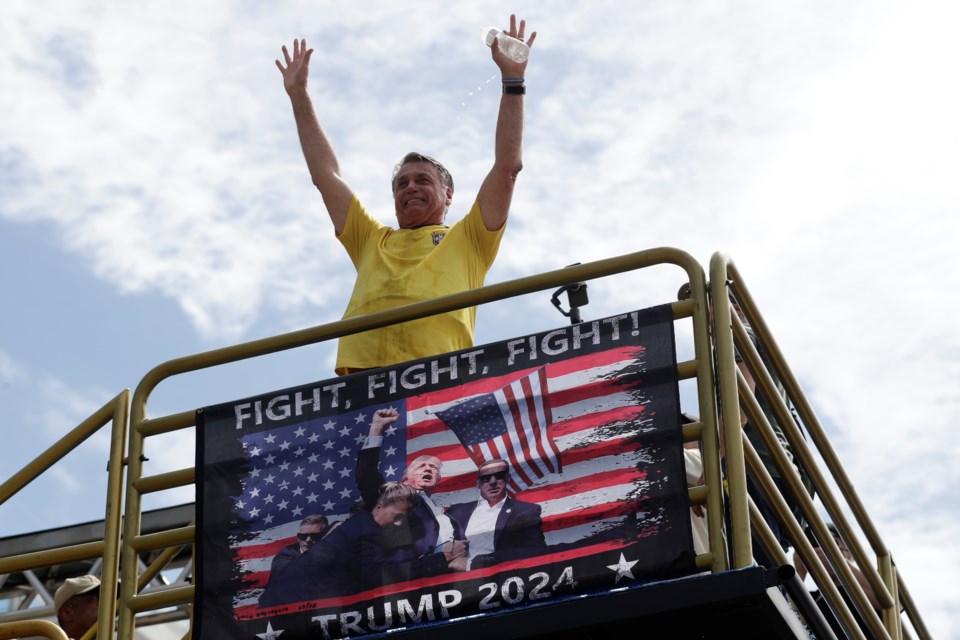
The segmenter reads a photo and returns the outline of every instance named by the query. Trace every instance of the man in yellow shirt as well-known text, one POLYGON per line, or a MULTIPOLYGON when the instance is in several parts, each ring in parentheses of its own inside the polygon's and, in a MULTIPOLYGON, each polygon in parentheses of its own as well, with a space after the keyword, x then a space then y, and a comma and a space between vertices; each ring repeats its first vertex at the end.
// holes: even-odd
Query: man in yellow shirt
MULTIPOLYGON (((368 214, 342 177, 333 147, 319 123, 306 87, 312 49, 308 49, 304 40, 294 41, 292 54, 283 46, 284 63, 277 60, 293 109, 303 152, 313 181, 320 192, 337 234, 359 273, 344 317, 352 317, 479 287, 495 257, 507 219, 516 178, 522 168, 521 151, 523 119, 524 74, 528 61, 516 62, 503 53, 495 40, 491 48, 493 59, 502 74, 503 90, 496 129, 494 165, 487 175, 467 216, 448 229, 444 224, 455 186, 449 172, 433 158, 417 153, 407 154, 395 170, 392 187, 399 230, 380 224, 368 214)), ((335 370, 339 375, 471 347, 476 313, 471 308, 341 338, 335 370)), ((508 36, 524 40, 525 22, 511 15, 508 36)), ((526 41, 529 47, 537 36, 534 31, 526 41)))

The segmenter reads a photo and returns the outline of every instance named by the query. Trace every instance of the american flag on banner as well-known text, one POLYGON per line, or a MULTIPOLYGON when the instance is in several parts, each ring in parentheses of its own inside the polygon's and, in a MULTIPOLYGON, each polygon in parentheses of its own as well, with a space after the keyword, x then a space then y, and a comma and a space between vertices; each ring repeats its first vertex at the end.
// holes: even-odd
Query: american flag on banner
MULTIPOLYGON (((369 408, 339 415, 336 419, 316 420, 246 435, 241 440, 251 470, 242 482, 243 492, 236 500, 234 514, 249 521, 249 531, 270 531, 274 526, 313 514, 327 516, 332 522, 343 519, 360 497, 355 480, 355 468, 358 448, 364 442, 374 411, 369 408)), ((398 481, 405 467, 405 448, 389 447, 382 455, 382 471, 386 480, 398 481)), ((398 429, 396 424, 390 427, 391 433, 398 429)))
MULTIPOLYGON (((249 589, 236 599, 237 606, 255 604, 260 591, 267 583, 272 558, 286 546, 293 543, 301 520, 308 515, 324 515, 331 525, 347 518, 360 499, 355 476, 357 454, 368 433, 373 414, 380 405, 327 418, 277 428, 244 436, 241 440, 249 470, 241 482, 242 491, 233 504, 233 513, 247 522, 244 541, 234 546, 241 576, 249 589)), ((407 463, 405 439, 397 434, 405 430, 405 413, 403 400, 389 406, 399 410, 400 419, 388 428, 385 435, 389 442, 381 450, 381 472, 387 481, 399 481, 407 463)))
MULTIPOLYGON (((483 416, 496 411, 503 422, 523 423, 538 432, 533 449, 511 467, 524 470, 531 482, 523 482, 515 497, 541 505, 547 545, 577 543, 634 518, 644 527, 656 529, 662 515, 654 509, 645 512, 642 499, 661 478, 648 473, 647 466, 657 461, 650 448, 644 445, 643 435, 656 429, 647 409, 650 391, 636 388, 637 375, 645 369, 645 347, 635 345, 615 348, 409 397, 403 400, 242 436, 248 471, 240 483, 242 491, 233 504, 234 513, 247 521, 246 530, 238 534, 231 544, 245 589, 234 596, 234 609, 240 617, 255 610, 258 597, 268 579, 272 557, 294 541, 300 520, 310 513, 326 515, 332 523, 346 518, 359 496, 354 476, 357 454, 369 430, 371 415, 379 408, 396 408, 401 416, 384 435, 379 466, 386 480, 400 480, 406 464, 418 455, 429 454, 442 460, 442 478, 432 498, 440 507, 477 500, 476 473, 479 463, 498 452, 488 445, 502 435, 480 441, 469 435, 472 411, 479 410, 483 416)), ((522 441, 520 434, 508 436, 511 447, 522 441)))
POLYGON ((535 371, 516 380, 491 393, 478 395, 437 413, 438 417, 452 430, 469 453, 472 460, 478 467, 485 462, 496 459, 508 460, 513 471, 510 477, 511 489, 515 492, 531 488, 545 480, 548 474, 559 473, 561 469, 560 453, 548 431, 551 419, 545 366, 535 371))

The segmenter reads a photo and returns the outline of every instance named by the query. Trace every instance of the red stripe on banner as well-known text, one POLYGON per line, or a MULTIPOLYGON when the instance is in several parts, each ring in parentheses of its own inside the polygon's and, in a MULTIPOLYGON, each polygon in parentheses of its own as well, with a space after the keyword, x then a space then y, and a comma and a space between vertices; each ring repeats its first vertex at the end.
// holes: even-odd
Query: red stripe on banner
POLYGON ((502 438, 504 447, 506 451, 506 456, 510 463, 511 467, 511 480, 516 480, 520 489, 527 486, 531 486, 535 483, 527 474, 521 466, 516 454, 515 447, 513 446, 514 442, 507 433, 506 437, 502 438))
POLYGON ((627 484, 646 477, 645 473, 632 467, 628 469, 617 469, 598 473, 584 477, 526 490, 519 497, 528 502, 543 503, 553 499, 568 497, 582 493, 611 486, 627 484))
POLYGON ((551 363, 547 365, 549 378, 553 378, 578 372, 587 369, 605 366, 621 362, 625 365, 636 359, 638 355, 642 357, 645 348, 640 346, 626 346, 586 355, 559 362, 551 363))
MULTIPOLYGON (((491 453, 492 459, 502 459, 507 455, 507 451, 500 452, 495 441, 491 441, 487 444, 491 453)), ((485 459, 482 448, 479 443, 476 447, 476 451, 479 457, 479 462, 476 456, 473 459, 479 467, 485 459)))
POLYGON ((268 543, 232 547, 236 554, 236 559, 242 561, 265 557, 270 557, 275 555, 285 547, 296 542, 296 537, 290 537, 268 543))
POLYGON ((447 426, 439 418, 430 418, 417 422, 407 424, 407 440, 429 435, 433 435, 444 432, 448 430, 447 426))
POLYGON ((573 511, 544 517, 542 523, 544 532, 561 530, 580 525, 587 524, 606 518, 632 514, 636 512, 638 504, 635 500, 618 501, 587 507, 573 511))
POLYGON ((251 572, 246 574, 241 577, 241 581, 244 590, 251 590, 259 588, 264 588, 268 583, 270 575, 270 571, 261 571, 257 572, 251 572))
MULTIPOLYGON (((544 471, 551 473, 555 472, 554 466, 543 447, 541 434, 549 423, 543 424, 540 419, 538 408, 542 406, 543 393, 541 388, 534 391, 529 377, 523 379, 522 384, 526 401, 526 417, 530 427, 530 432, 533 442, 526 441, 526 454, 536 461, 540 461, 547 469, 541 469, 540 465, 536 465, 535 470, 539 478, 544 478, 544 471), (532 448, 536 448, 536 455, 534 455, 532 448)), ((543 368, 538 373, 538 378, 543 374, 543 368)))
POLYGON ((645 406, 636 406, 619 407, 604 411, 600 411, 558 422, 552 425, 553 437, 557 438, 581 431, 593 429, 609 424, 629 422, 644 414, 645 406))
POLYGON ((546 421, 542 429, 537 431, 537 435, 538 445, 542 447, 542 439, 546 439, 548 445, 552 452, 551 456, 543 455, 552 472, 558 473, 562 471, 560 452, 549 430, 553 421, 552 408, 552 401, 550 397, 545 367, 539 374, 539 380, 542 410, 546 421))
POLYGON ((484 378, 446 389, 420 395, 407 399, 407 408, 408 412, 417 410, 432 406, 444 405, 459 401, 465 398, 486 393, 492 393, 504 386, 506 380, 518 378, 533 371, 535 367, 524 370, 512 371, 507 375, 484 378))
POLYGON ((463 459, 466 451, 463 446, 459 444, 450 444, 422 449, 412 452, 408 452, 407 459, 407 466, 417 457, 424 455, 431 455, 441 460, 441 462, 446 462, 463 459))
MULTIPOLYGON (((237 620, 248 620, 271 617, 316 608, 340 607, 345 608, 357 602, 401 592, 411 588, 424 589, 459 582, 464 578, 462 574, 454 573, 403 583, 397 583, 348 596, 301 602, 262 609, 256 604, 247 605, 233 609, 237 620)), ((502 572, 553 563, 560 563, 608 551, 624 549, 624 541, 616 539, 583 547, 526 559, 501 563, 489 568, 471 571, 468 576, 472 579, 486 578, 502 572)))
POLYGON ((441 475, 441 479, 434 492, 434 495, 439 496, 443 494, 477 487, 477 476, 473 473, 458 474, 460 475, 446 477, 441 475))
MULTIPOLYGON (((529 452, 524 446, 525 440, 518 404, 512 388, 508 386, 503 389, 505 401, 510 413, 510 417, 507 421, 507 433, 503 436, 504 446, 507 450, 513 474, 524 486, 531 486, 536 483, 526 472, 519 461, 531 462, 529 452), (522 447, 518 457, 517 453, 517 443, 522 447), (516 439, 510 435, 516 434, 516 439)), ((538 471, 535 464, 529 464, 528 467, 536 473, 538 471)))
MULTIPOLYGON (((467 449, 468 457, 478 468, 483 463, 484 459, 484 455, 479 445, 473 445, 467 449)), ((461 459, 463 459, 461 455, 461 459)))
MULTIPOLYGON (((544 474, 535 461, 531 445, 527 435, 521 404, 512 387, 508 387, 504 389, 511 412, 515 430, 521 451, 521 457, 526 462, 538 479, 543 478, 544 474)), ((524 377, 519 382, 523 400, 527 407, 527 413, 532 429, 535 430, 538 426, 538 418, 529 411, 534 403, 533 396, 533 391, 528 377, 524 377)))
MULTIPOLYGON (((545 369, 540 369, 537 374, 538 380, 538 388, 534 390, 530 377, 523 378, 521 385, 524 392, 524 399, 526 407, 526 419, 530 426, 529 432, 532 439, 526 439, 525 451, 536 460, 541 460, 547 467, 548 472, 554 472, 553 466, 542 446, 540 434, 550 422, 543 423, 540 418, 542 411, 543 391, 539 384, 539 379, 545 369), (537 450, 535 455, 533 449, 537 450)), ((543 477, 543 473, 539 473, 539 477, 543 477)), ((524 434, 528 433, 525 428, 524 434)))

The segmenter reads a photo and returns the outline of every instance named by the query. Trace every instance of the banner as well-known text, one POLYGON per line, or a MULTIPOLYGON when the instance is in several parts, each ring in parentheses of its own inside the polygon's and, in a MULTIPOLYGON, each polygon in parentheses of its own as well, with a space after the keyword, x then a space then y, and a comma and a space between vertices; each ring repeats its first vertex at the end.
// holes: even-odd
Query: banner
POLYGON ((666 305, 213 406, 198 410, 197 483, 198 517, 195 628, 203 638, 328 638, 353 637, 564 601, 579 594, 632 586, 694 572, 689 506, 683 462, 672 311, 666 305))

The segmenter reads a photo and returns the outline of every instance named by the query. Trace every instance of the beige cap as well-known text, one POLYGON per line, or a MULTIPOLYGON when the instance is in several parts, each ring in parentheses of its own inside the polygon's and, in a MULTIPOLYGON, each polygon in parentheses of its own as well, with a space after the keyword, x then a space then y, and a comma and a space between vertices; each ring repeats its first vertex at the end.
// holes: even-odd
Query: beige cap
POLYGON ((65 603, 72 597, 89 592, 100 587, 101 581, 95 576, 87 575, 66 579, 62 586, 57 589, 54 598, 54 609, 57 613, 65 603))

